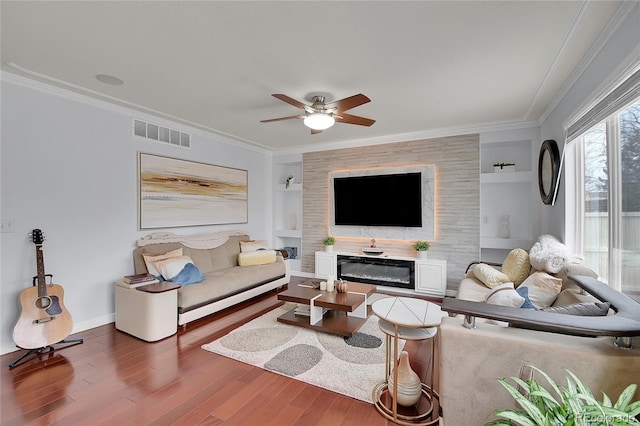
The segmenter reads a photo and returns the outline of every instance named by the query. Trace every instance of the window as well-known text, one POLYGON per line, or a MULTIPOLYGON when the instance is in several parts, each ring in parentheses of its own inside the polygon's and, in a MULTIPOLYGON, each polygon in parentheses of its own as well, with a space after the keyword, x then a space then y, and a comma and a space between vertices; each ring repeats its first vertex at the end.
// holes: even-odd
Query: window
POLYGON ((609 115, 600 122, 592 126, 576 139, 576 172, 577 192, 575 209, 578 214, 576 231, 585 259, 585 264, 593 269, 600 275, 600 279, 615 288, 629 294, 640 294, 640 95, 632 103, 609 115))

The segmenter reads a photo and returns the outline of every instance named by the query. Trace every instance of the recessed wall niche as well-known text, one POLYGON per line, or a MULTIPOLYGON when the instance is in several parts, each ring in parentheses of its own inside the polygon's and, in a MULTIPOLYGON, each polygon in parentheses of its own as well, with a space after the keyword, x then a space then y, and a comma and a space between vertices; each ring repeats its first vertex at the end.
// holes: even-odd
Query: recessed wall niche
MULTIPOLYGON (((395 239, 407 240, 416 239, 434 241, 434 165, 414 165, 412 166, 385 168, 375 168, 330 172, 329 177, 329 234, 351 237, 395 239), (359 201, 350 208, 361 209, 360 216, 364 218, 373 210, 378 210, 389 214, 382 214, 380 219, 384 221, 388 219, 395 222, 404 222, 402 217, 393 217, 393 209, 420 209, 414 213, 421 217, 420 226, 382 225, 346 224, 336 224, 336 196, 334 191, 336 179, 345 182, 344 178, 366 178, 374 179, 381 177, 399 176, 401 178, 414 174, 419 174, 419 185, 415 185, 410 188, 381 188, 377 194, 352 194, 359 201), (384 193, 390 190, 394 193, 384 193)), ((352 185, 355 190, 360 186, 356 179, 352 185)), ((361 189, 366 190, 368 186, 363 181, 361 189)), ((392 183, 391 179, 386 183, 392 183)))

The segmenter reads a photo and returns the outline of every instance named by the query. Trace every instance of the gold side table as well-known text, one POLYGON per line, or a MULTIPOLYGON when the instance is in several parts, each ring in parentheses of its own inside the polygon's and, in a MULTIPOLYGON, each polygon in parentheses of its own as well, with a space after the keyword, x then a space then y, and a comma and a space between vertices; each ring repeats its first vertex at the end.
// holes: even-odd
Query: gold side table
POLYGON ((431 377, 431 386, 421 383, 421 399, 427 399, 427 409, 418 410, 421 400, 416 405, 416 413, 411 415, 398 413, 397 394, 397 369, 393 367, 399 359, 398 340, 424 340, 433 338, 436 334, 442 318, 447 313, 443 313, 438 305, 421 299, 402 297, 393 297, 379 300, 372 304, 372 311, 379 319, 380 330, 386 335, 386 363, 385 380, 376 385, 372 393, 372 399, 377 410, 387 419, 402 425, 437 425, 442 414, 440 407, 434 412, 434 399, 439 401, 439 395, 433 389, 434 353, 434 344, 431 345, 430 371, 431 377), (381 399, 385 391, 392 397, 390 407, 381 399), (389 389, 389 376, 393 374, 393 389, 389 389), (393 358, 391 354, 392 339, 393 341, 393 358))

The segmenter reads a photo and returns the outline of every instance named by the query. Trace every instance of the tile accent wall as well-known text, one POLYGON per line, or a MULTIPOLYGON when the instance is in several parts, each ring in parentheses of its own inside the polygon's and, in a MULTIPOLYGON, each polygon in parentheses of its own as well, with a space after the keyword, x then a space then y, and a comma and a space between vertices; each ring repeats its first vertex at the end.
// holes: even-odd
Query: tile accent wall
MULTIPOLYGON (((315 268, 315 252, 323 249, 321 241, 329 233, 329 172, 373 168, 383 168, 431 164, 435 165, 435 230, 435 239, 429 252, 428 257, 448 260, 448 289, 456 289, 468 264, 480 258, 479 134, 457 136, 307 153, 303 154, 303 219, 301 258, 303 272, 313 273, 315 268)), ((415 257, 415 252, 411 247, 413 240, 392 240, 376 239, 376 245, 390 255, 415 257)), ((336 236, 335 251, 360 253, 362 247, 370 246, 370 240, 362 238, 336 236)))

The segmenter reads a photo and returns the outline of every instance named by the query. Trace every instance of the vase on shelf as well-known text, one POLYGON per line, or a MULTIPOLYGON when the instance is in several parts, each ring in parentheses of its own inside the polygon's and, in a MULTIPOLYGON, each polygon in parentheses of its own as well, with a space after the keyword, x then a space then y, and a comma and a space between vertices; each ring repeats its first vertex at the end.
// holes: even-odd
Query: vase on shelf
POLYGON ((510 215, 503 215, 501 218, 498 235, 501 238, 510 238, 511 227, 510 220, 510 215))
POLYGON ((289 229, 294 230, 298 229, 297 228, 297 214, 294 212, 293 212, 289 214, 289 229))
MULTIPOLYGON (((411 406, 415 404, 419 401, 422 391, 422 385, 419 377, 411 368, 407 351, 402 351, 397 364, 397 375, 398 379, 397 388, 397 404, 404 406, 411 406)), ((393 371, 389 378, 388 389, 391 396, 393 396, 394 377, 394 373, 393 371)))
POLYGON ((425 250, 420 250, 422 251, 417 251, 418 257, 418 259, 423 260, 427 259, 427 251, 425 250))

